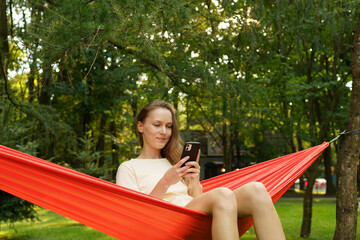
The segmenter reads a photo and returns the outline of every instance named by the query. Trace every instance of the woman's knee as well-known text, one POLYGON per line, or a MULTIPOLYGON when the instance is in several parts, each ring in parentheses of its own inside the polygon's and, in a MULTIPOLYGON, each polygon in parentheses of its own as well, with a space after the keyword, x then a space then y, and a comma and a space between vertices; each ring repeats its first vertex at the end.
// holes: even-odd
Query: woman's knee
POLYGON ((268 193, 266 188, 264 184, 260 182, 251 182, 253 183, 248 183, 251 187, 252 189, 258 193, 263 193, 267 194, 268 193))
POLYGON ((194 210, 203 212, 208 214, 212 214, 215 212, 224 212, 229 213, 232 211, 236 212, 237 206, 236 198, 233 192, 229 188, 219 187, 221 188, 216 188, 209 191, 199 196, 194 199, 188 204, 184 207, 194 210))
POLYGON ((259 182, 253 182, 245 185, 244 186, 248 195, 248 196, 252 202, 257 203, 262 202, 262 203, 271 201, 271 198, 266 188, 263 183, 259 182))
POLYGON ((214 195, 214 208, 232 211, 237 209, 236 202, 236 198, 233 191, 229 189, 224 187, 219 187, 221 188, 216 188, 213 193, 214 195))
POLYGON ((214 191, 219 198, 223 198, 228 199, 233 197, 234 195, 233 191, 225 187, 217 187, 219 188, 215 188, 214 191))

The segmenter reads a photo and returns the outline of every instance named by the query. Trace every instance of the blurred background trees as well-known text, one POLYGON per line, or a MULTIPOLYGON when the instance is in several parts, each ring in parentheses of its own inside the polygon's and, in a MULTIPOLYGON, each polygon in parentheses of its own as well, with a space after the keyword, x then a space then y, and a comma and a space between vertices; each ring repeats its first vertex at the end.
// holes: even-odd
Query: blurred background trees
MULTIPOLYGON (((212 144, 222 151, 225 171, 231 171, 246 162, 259 162, 329 141, 345 128, 351 89, 351 52, 355 26, 359 10, 358 2, 352 0, 332 1, 319 0, 303 1, 282 0, 252 1, 225 0, 221 1, 166 1, 152 0, 128 1, 16 0, 1 0, 0 48, 1 54, 0 97, 0 144, 112 181, 119 163, 135 156, 139 150, 134 129, 137 112, 148 101, 158 98, 171 102, 178 110, 184 139, 192 131, 203 132, 212 144), (247 157, 241 154, 246 149, 247 157)), ((331 169, 336 163, 335 150, 330 146, 325 152, 321 161, 305 174, 311 184, 319 175, 327 179, 327 194, 335 194, 331 169)))

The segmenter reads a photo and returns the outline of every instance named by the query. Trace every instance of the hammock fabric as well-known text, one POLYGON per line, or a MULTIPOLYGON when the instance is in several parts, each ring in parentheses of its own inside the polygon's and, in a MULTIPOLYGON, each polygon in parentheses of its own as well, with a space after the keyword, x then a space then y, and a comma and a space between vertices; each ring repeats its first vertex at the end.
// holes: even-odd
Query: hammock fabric
MULTIPOLYGON (((0 145, 0 189, 28 201, 67 217, 119 239, 211 239, 211 216, 171 204, 159 199, 134 191, 124 188, 112 183, 86 175, 50 162, 16 151, 0 145)), ((247 183, 256 181, 261 182, 265 185, 275 203, 320 155, 330 145, 325 141, 323 144, 298 152, 245 168, 202 181, 203 186, 205 191, 222 186, 233 190, 247 183)), ((248 218, 239 218, 239 232, 241 236, 252 226, 252 219, 248 218)))

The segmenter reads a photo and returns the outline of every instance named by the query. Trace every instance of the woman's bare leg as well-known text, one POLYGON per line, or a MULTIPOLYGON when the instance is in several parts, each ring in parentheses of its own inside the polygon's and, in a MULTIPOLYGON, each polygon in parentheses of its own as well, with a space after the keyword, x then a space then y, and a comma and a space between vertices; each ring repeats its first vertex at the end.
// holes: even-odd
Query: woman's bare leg
POLYGON ((236 199, 234 193, 230 190, 226 188, 216 188, 205 193, 199 196, 194 199, 187 205, 184 207, 194 210, 202 212, 213 215, 212 230, 212 239, 215 240, 238 240, 239 238, 237 222, 238 217, 237 214, 237 206, 236 199))
POLYGON ((261 240, 266 239, 277 240, 281 240, 285 239, 285 237, 279 217, 273 204, 272 200, 265 187, 262 183, 249 183, 233 191, 236 197, 239 216, 252 216, 254 224, 255 231, 258 239, 261 240))

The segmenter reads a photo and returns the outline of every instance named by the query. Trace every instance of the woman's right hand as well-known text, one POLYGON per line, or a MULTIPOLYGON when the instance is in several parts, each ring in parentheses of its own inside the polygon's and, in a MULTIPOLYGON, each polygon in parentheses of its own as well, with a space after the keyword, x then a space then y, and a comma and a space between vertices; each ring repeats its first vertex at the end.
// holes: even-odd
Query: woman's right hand
POLYGON ((189 159, 189 156, 186 156, 177 163, 167 170, 162 179, 167 186, 168 184, 168 187, 177 183, 182 180, 183 177, 188 173, 185 171, 191 167, 189 166, 180 167, 189 159))
POLYGON ((159 198, 162 198, 167 191, 170 186, 175 184, 182 180, 183 176, 186 175, 186 170, 190 168, 190 166, 187 166, 181 167, 183 163, 187 161, 189 157, 185 157, 166 171, 164 175, 157 184, 149 195, 159 198))

